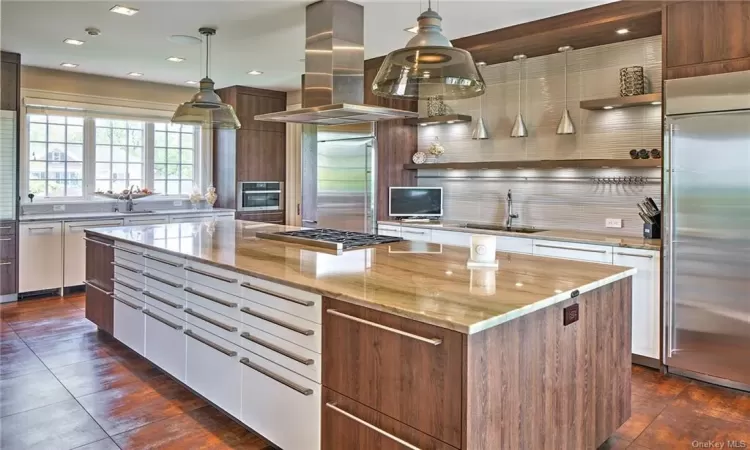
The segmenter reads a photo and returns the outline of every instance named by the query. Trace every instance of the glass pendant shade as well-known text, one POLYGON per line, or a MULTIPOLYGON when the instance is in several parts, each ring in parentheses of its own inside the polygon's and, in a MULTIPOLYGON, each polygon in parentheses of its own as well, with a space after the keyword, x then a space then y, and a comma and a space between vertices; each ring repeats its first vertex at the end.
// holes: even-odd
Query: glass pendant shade
MULTIPOLYGON (((483 118, 483 99, 484 98, 480 97, 479 102, 479 117, 477 121, 476 125, 472 133, 472 140, 486 140, 490 137, 483 118)), ((481 62, 476 64, 478 68, 485 67, 487 63, 481 62)))
POLYGON ((485 83, 470 53, 462 49, 454 48, 451 43, 442 33, 441 23, 443 18, 429 8, 418 17, 419 31, 407 44, 405 48, 394 51, 387 55, 372 85, 372 92, 379 96, 394 98, 423 99, 434 96, 441 96, 445 99, 459 99, 475 97, 483 94, 485 90, 485 83))
POLYGON ((174 123, 194 125, 220 129, 239 129, 241 125, 232 106, 224 103, 214 90, 214 81, 208 76, 209 68, 209 37, 215 34, 215 29, 209 28, 202 28, 198 31, 206 37, 206 77, 200 80, 199 90, 190 101, 181 104, 175 111, 171 120, 174 123))

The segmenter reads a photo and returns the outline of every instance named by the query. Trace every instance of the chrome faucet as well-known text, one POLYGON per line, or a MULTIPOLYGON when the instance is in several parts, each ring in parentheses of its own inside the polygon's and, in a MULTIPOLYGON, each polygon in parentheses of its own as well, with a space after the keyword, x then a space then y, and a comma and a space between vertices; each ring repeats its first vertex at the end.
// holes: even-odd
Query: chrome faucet
POLYGON ((506 203, 506 228, 509 229, 512 227, 512 220, 518 218, 518 214, 513 214, 513 203, 511 190, 509 189, 507 194, 506 203))
POLYGON ((122 194, 118 196, 114 209, 114 212, 118 212, 119 208, 119 200, 126 200, 126 204, 125 209, 126 212, 132 212, 134 209, 134 204, 132 195, 133 189, 135 185, 131 185, 129 190, 127 196, 122 195, 122 194))

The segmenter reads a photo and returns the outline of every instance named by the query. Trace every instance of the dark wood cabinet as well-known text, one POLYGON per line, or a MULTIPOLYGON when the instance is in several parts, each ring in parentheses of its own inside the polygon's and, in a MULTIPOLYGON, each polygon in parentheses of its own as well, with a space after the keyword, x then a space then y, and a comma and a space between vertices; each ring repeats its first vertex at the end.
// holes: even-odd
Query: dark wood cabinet
POLYGON ((237 133, 237 166, 238 182, 245 181, 284 181, 286 168, 285 138, 274 132, 260 132, 240 129, 237 133))
POLYGON ((285 224, 284 216, 284 212, 239 212, 235 215, 238 220, 258 222, 263 222, 273 224, 285 224))
POLYGON ((236 100, 236 112, 244 130, 280 132, 285 132, 286 127, 285 123, 260 121, 255 120, 255 115, 286 110, 286 97, 279 96, 277 92, 273 91, 269 95, 269 91, 257 90, 243 90, 237 93, 236 100))
POLYGON ((8 259, 0 258, 0 295, 17 294, 17 259, 8 259))
POLYGON ((346 397, 328 389, 324 389, 321 414, 322 430, 322 450, 402 450, 406 448, 399 440, 403 441, 422 450, 455 450, 455 448, 346 397))
POLYGON ((323 385, 387 416, 456 447, 461 447, 462 400, 463 337, 460 333, 325 297, 323 307, 323 385))
POLYGON ((2 52, 2 61, 0 64, 0 109, 5 110, 17 111, 19 107, 20 73, 20 60, 9 53, 2 52))
POLYGON ((666 40, 664 60, 667 71, 665 78, 670 79, 714 74, 744 70, 750 70, 750 2, 729 0, 670 2, 665 4, 663 15, 665 15, 663 35, 666 40))
POLYGON ((113 241, 92 235, 87 233, 86 250, 86 279, 87 283, 86 292, 85 316, 102 330, 112 334, 114 323, 114 306, 111 293, 114 289, 113 281, 114 275, 114 269, 112 264, 114 257, 113 241))

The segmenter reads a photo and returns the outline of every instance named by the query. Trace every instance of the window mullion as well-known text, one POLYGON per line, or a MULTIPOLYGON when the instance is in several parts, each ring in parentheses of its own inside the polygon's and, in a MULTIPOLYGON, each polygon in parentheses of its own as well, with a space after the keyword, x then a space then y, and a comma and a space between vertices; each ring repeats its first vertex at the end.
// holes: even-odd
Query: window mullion
POLYGON ((95 180, 96 176, 95 167, 95 161, 96 157, 95 152, 95 125, 93 117, 85 117, 84 122, 83 158, 83 180, 84 189, 83 196, 87 199, 93 198, 95 189, 95 180))
POLYGON ((148 122, 145 124, 144 141, 144 166, 143 164, 144 172, 144 184, 154 190, 156 190, 155 186, 154 175, 154 126, 153 122, 148 122))

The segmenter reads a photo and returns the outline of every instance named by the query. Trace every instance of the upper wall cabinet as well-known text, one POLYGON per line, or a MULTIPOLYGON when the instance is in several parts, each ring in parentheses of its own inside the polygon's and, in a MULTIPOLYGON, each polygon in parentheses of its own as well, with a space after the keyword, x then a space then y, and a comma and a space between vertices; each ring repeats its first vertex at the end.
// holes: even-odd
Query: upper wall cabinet
POLYGON ((668 3, 665 7, 664 35, 666 39, 666 54, 664 58, 667 71, 666 78, 682 78, 746 70, 750 70, 750 2, 729 0, 714 0, 710 1, 690 1, 675 3, 668 3))
POLYGON ((286 123, 275 122, 257 121, 253 118, 257 115, 286 110, 286 96, 273 96, 259 95, 252 93, 246 93, 239 89, 237 95, 236 112, 241 123, 242 130, 270 131, 279 132, 284 132, 286 128, 286 123))
POLYGON ((19 70, 20 64, 13 62, 10 54, 3 53, 3 60, 0 69, 0 109, 15 111, 18 109, 19 70), (6 60, 6 55, 12 60, 10 61, 6 60))

